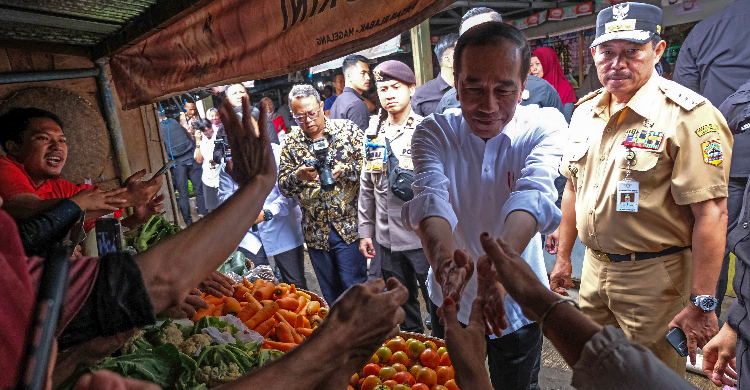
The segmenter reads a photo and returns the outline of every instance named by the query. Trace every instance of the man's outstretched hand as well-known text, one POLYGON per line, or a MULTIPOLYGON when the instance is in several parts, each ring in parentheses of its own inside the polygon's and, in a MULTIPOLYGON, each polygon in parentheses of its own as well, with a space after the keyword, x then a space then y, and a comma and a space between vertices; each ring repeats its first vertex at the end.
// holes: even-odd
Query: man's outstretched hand
POLYGON ((246 97, 242 97, 242 103, 243 115, 242 120, 236 115, 232 106, 225 97, 219 109, 219 113, 226 132, 231 149, 232 157, 227 163, 226 170, 238 185, 242 186, 257 178, 261 178, 272 186, 276 179, 276 166, 267 131, 265 131, 267 118, 265 103, 260 106, 260 116, 257 129, 253 124, 250 105, 246 97))
POLYGON ((480 299, 476 299, 473 303, 468 325, 464 328, 457 318, 458 309, 454 301, 450 298, 446 298, 438 311, 441 319, 445 324, 445 340, 455 371, 455 377, 459 386, 465 389, 488 390, 492 388, 485 366, 486 349, 485 328, 485 319, 483 315, 483 308, 480 299))
POLYGON ((478 288, 477 297, 474 304, 479 304, 483 314, 490 328, 488 334, 491 333, 499 337, 503 336, 503 331, 507 326, 505 307, 505 298, 507 293, 503 285, 499 282, 500 278, 491 261, 487 255, 483 255, 477 262, 477 266, 478 288))
POLYGON ((443 260, 438 267, 436 278, 441 285, 444 299, 452 298, 459 310, 462 295, 465 288, 472 276, 474 271, 474 264, 472 260, 467 254, 460 250, 455 250, 453 258, 443 260))

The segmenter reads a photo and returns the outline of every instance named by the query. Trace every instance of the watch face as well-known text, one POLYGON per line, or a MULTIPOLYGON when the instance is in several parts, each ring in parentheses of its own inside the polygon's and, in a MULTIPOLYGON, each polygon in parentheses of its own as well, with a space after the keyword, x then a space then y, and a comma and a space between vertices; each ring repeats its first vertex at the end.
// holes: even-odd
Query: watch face
POLYGON ((714 310, 717 304, 717 299, 713 297, 709 296, 699 297, 699 307, 702 309, 707 311, 714 310))

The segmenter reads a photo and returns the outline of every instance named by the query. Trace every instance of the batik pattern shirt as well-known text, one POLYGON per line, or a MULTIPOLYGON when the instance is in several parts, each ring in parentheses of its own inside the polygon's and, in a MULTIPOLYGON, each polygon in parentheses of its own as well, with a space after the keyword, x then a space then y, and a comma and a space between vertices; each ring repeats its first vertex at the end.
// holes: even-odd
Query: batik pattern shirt
POLYGON ((298 168, 304 165, 306 160, 314 159, 312 148, 313 140, 307 137, 300 128, 295 128, 285 142, 280 160, 278 188, 284 196, 297 199, 302 210, 302 228, 305 241, 308 246, 316 249, 329 250, 328 237, 332 226, 348 245, 359 239, 358 225, 357 221, 360 173, 362 166, 364 133, 352 121, 341 119, 326 119, 323 134, 329 146, 329 159, 333 160, 333 165, 339 165, 343 173, 336 179, 335 188, 328 192, 323 191, 318 181, 299 181, 295 174, 298 168))

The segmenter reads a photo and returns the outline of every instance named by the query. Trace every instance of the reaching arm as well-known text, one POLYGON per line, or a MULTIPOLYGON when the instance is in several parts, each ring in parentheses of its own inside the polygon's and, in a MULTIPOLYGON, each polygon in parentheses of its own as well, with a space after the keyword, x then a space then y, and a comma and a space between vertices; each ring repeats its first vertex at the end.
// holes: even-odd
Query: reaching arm
POLYGON ((567 295, 566 290, 573 287, 571 277, 572 273, 571 256, 573 246, 578 235, 576 224, 575 215, 576 192, 571 179, 568 179, 561 204, 562 210, 562 220, 558 229, 559 235, 559 243, 556 262, 554 267, 550 275, 550 289, 560 294, 567 295))

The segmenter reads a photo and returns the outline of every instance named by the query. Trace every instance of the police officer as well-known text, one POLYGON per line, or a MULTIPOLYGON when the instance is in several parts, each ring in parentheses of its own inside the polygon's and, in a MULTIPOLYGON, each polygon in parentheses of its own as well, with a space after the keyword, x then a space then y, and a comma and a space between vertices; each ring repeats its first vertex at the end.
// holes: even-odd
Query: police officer
POLYGON ((568 178, 562 204, 563 219, 560 225, 560 245, 556 264, 551 274, 550 287, 559 293, 572 286, 570 252, 577 235, 587 247, 580 289, 580 305, 583 312, 600 324, 619 326, 630 339, 647 347, 672 370, 684 375, 685 363, 664 337, 670 329, 678 327, 686 333, 689 354, 694 364, 696 346, 701 347, 718 332, 714 293, 723 255, 727 222, 726 199, 733 140, 723 116, 703 97, 673 82, 661 78, 653 71, 667 44, 660 38, 662 10, 654 5, 628 2, 602 10, 597 17, 597 32, 591 50, 603 87, 581 99, 570 123, 571 133, 559 170, 568 178))
POLYGON ((410 297, 403 307, 407 315, 401 326, 401 330, 420 333, 424 332, 418 298, 419 288, 423 290, 423 296, 427 298, 426 280, 430 265, 423 251, 420 238, 414 233, 405 229, 401 220, 401 210, 406 200, 410 200, 407 195, 396 196, 389 182, 389 175, 395 175, 395 159, 399 168, 411 171, 413 167, 411 156, 411 142, 414 131, 423 118, 411 110, 411 98, 414 94, 416 81, 413 71, 404 63, 392 60, 378 65, 373 72, 378 94, 381 104, 388 114, 378 130, 377 137, 368 141, 366 162, 361 174, 358 213, 360 240, 360 250, 367 258, 373 258, 376 254, 373 238, 380 244, 381 265, 384 278, 395 277, 408 288, 410 297), (390 153, 397 158, 387 158, 390 153))

